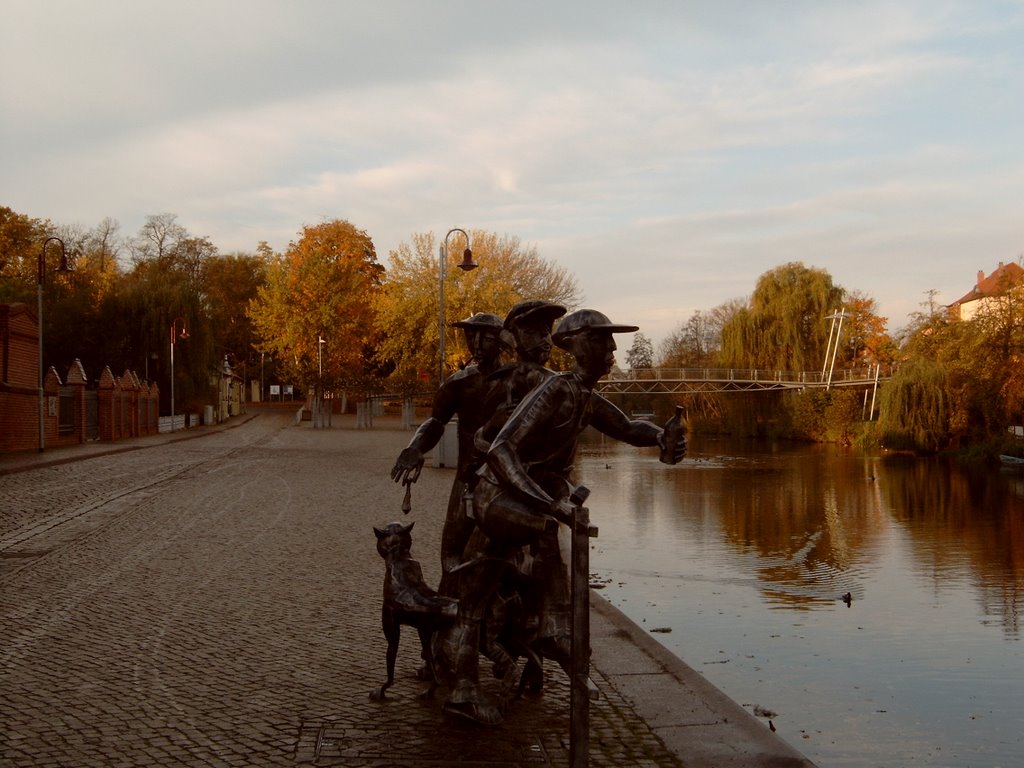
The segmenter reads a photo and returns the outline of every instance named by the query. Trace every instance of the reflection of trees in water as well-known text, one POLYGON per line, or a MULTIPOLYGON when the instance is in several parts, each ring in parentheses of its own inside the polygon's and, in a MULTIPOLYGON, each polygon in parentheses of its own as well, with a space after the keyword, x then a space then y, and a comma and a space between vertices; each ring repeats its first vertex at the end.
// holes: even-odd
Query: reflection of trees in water
POLYGON ((693 540, 724 543, 739 556, 733 565, 758 580, 767 601, 791 609, 811 609, 832 605, 846 592, 859 599, 861 578, 881 557, 874 552, 891 538, 894 523, 907 533, 918 572, 934 574, 937 589, 955 576, 974 585, 987 623, 1001 625, 1008 636, 1019 637, 1024 594, 1024 499, 1014 493, 1006 477, 969 472, 941 460, 909 457, 863 457, 828 446, 789 445, 764 453, 761 443, 746 443, 731 451, 727 441, 708 441, 677 468, 658 465, 653 456, 644 464, 629 463, 638 451, 630 446, 591 444, 591 450, 605 458, 589 473, 603 476, 581 478, 583 482, 612 481, 593 498, 592 515, 600 528, 602 516, 614 510, 629 510, 622 521, 638 540, 661 535, 666 541, 693 540))
POLYGON ((922 566, 922 572, 933 572, 938 580, 962 568, 977 589, 984 615, 996 617, 1006 633, 1015 638, 1021 634, 1021 613, 1024 606, 1024 501, 1011 494, 1007 483, 998 481, 990 471, 970 471, 940 459, 894 457, 884 462, 885 496, 894 518, 904 526, 914 541, 913 556, 922 566))
POLYGON ((869 557, 871 547, 887 523, 880 510, 872 464, 850 460, 849 455, 800 447, 800 456, 784 457, 776 464, 735 460, 718 479, 723 503, 719 509, 725 537, 735 546, 756 551, 762 563, 758 571, 767 599, 793 607, 809 608, 833 603, 848 591, 856 598, 860 592, 858 585, 858 563, 869 557))

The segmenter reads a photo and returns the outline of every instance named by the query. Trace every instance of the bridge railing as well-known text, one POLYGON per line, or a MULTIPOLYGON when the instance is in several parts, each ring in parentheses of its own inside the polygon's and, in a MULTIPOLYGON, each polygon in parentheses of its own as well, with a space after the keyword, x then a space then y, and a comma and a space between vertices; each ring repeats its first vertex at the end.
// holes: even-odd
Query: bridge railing
MULTIPOLYGON (((821 385, 829 381, 829 373, 818 371, 782 371, 763 369, 718 368, 642 368, 614 372, 607 378, 613 380, 654 381, 724 381, 805 383, 811 385, 821 385)), ((869 381, 875 378, 876 370, 873 365, 832 371, 831 378, 832 383, 850 381, 869 381)), ((889 376, 887 372, 881 374, 882 378, 889 376)))

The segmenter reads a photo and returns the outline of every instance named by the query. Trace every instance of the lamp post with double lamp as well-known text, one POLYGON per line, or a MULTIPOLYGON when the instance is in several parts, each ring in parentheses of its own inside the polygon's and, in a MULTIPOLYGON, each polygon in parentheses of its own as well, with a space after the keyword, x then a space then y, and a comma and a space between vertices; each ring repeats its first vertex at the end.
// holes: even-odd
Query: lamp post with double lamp
POLYGON ((38 355, 39 359, 38 394, 39 399, 38 430, 38 451, 43 453, 45 446, 45 402, 44 379, 43 344, 42 290, 45 276, 45 256, 47 247, 50 242, 58 242, 61 250, 61 258, 60 263, 56 271, 60 273, 68 273, 73 271, 68 263, 65 242, 56 236, 50 236, 43 242, 38 261, 37 288, 38 355))
POLYGON ((176 341, 180 339, 183 340, 188 338, 185 322, 182 318, 178 317, 172 321, 170 328, 170 398, 171 432, 175 432, 175 401, 174 384, 175 380, 174 369, 174 353, 176 341), (181 327, 179 332, 178 325, 180 321, 181 327))

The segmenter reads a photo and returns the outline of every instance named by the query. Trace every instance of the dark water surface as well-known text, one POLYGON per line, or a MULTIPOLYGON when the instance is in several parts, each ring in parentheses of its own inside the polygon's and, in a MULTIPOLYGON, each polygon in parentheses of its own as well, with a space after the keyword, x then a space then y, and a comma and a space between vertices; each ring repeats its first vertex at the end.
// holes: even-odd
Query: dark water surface
POLYGON ((692 440, 689 457, 676 468, 660 464, 654 454, 597 437, 584 440, 579 463, 581 479, 593 492, 588 505, 601 534, 592 543, 592 572, 605 597, 735 700, 776 726, 778 733, 821 766, 1024 766, 1024 473, 996 469, 971 472, 944 460, 865 454, 836 447, 692 440))

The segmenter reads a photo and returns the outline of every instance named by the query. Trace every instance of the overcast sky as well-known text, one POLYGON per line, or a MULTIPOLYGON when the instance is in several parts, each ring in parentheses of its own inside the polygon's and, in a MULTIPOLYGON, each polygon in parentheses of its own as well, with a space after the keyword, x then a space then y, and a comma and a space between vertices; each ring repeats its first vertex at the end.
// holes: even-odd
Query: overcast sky
POLYGON ((193 235, 209 237, 221 252, 252 251, 261 240, 282 251, 304 225, 345 218, 372 237, 380 260, 414 233, 462 227, 512 235, 576 275, 586 303, 620 322, 637 324, 657 343, 693 313, 751 293, 759 275, 790 260, 826 269, 838 285, 873 296, 894 330, 936 290, 939 303, 950 303, 972 287, 977 276, 1024 254, 1024 2, 970 0, 618 2, 319 1, 0 0, 0 203, 28 216, 92 228, 107 216, 120 222, 123 234, 135 234, 148 215, 169 212, 193 235))

